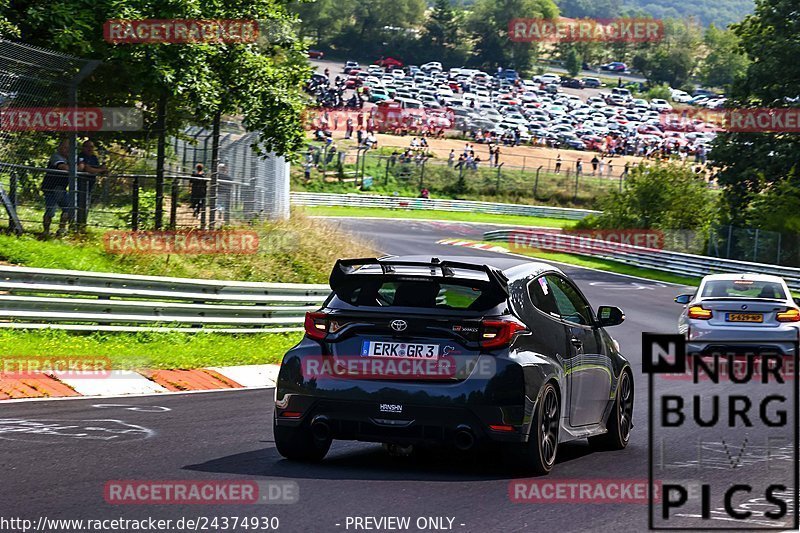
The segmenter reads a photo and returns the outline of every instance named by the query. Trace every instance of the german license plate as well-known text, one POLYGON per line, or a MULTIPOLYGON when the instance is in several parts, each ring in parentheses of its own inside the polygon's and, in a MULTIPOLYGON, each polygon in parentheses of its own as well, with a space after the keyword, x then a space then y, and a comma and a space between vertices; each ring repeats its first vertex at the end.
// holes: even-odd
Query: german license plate
POLYGON ((759 323, 763 322, 763 314, 757 313, 727 313, 726 320, 730 322, 744 322, 759 323))
POLYGON ((438 360, 440 346, 436 344, 406 343, 377 341, 363 341, 361 353, 361 357, 390 357, 433 360, 438 360))

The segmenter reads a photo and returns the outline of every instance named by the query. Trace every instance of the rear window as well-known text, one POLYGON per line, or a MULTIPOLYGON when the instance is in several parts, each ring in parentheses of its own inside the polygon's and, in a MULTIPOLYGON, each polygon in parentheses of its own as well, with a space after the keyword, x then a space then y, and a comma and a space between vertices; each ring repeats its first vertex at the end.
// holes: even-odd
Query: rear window
POLYGON ((785 299, 786 295, 781 284, 777 282, 749 280, 713 280, 707 282, 704 286, 701 296, 705 298, 753 298, 776 299, 785 299))
POLYGON ((339 299, 353 306, 374 307, 414 307, 418 308, 480 311, 490 309, 498 304, 497 297, 489 291, 484 291, 481 283, 472 284, 468 283, 450 282, 445 283, 434 280, 375 280, 374 282, 342 287, 336 292, 339 299))

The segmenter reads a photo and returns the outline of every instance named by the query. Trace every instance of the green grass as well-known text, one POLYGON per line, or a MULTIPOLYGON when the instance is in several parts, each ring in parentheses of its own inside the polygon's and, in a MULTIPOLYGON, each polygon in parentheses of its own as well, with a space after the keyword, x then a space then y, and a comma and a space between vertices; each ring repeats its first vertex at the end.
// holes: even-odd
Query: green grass
POLYGON ((203 367, 279 363, 285 352, 301 340, 302 333, 276 334, 248 334, 238 335, 203 333, 186 334, 177 332, 151 333, 101 333, 79 334, 55 330, 0 330, 0 343, 3 347, 3 357, 41 356, 56 357, 108 357, 113 369, 190 369, 203 367))
POLYGON ((575 221, 571 220, 539 217, 531 217, 511 215, 499 215, 482 213, 427 210, 396 210, 381 208, 335 207, 305 207, 306 214, 318 216, 345 217, 368 217, 418 219, 427 219, 451 221, 474 222, 492 224, 510 224, 522 226, 531 226, 561 228, 569 228, 575 225, 575 221))
POLYGON ((297 283, 326 283, 331 267, 337 258, 348 256, 371 256, 376 252, 356 238, 343 236, 337 228, 303 216, 302 212, 297 212, 287 221, 263 223, 246 229, 257 231, 259 238, 258 254, 208 254, 200 255, 132 254, 106 253, 102 231, 92 228, 85 234, 43 241, 30 233, 20 237, 0 233, 0 261, 33 268, 45 268, 208 279, 297 283))
MULTIPOLYGON (((570 254, 529 250, 521 250, 516 247, 512 250, 518 254, 546 260, 621 274, 635 276, 663 282, 692 286, 699 286, 700 278, 687 277, 645 268, 636 267, 631 265, 615 261, 570 254)), ((485 241, 490 244, 510 249, 508 243, 485 241)))

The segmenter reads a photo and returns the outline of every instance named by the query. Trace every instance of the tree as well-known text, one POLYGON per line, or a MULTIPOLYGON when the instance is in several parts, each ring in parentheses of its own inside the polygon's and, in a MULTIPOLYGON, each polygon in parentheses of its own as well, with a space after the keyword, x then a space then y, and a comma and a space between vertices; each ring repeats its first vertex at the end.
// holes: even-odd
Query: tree
POLYGON ((474 42, 473 63, 486 68, 511 67, 521 70, 529 69, 538 52, 538 48, 535 43, 513 42, 509 35, 509 23, 512 19, 523 18, 537 18, 554 19, 558 14, 558 9, 552 0, 476 0, 468 20, 467 25, 474 42))
MULTIPOLYGON (((800 20, 796 15, 796 2, 789 0, 757 0, 754 14, 732 28, 740 40, 741 47, 750 60, 744 78, 733 83, 729 105, 733 107, 794 107, 793 98, 798 96, 800 84, 800 41, 796 38, 800 31, 800 20)), ((782 190, 776 185, 797 175, 800 149, 800 136, 790 133, 743 133, 729 132, 718 135, 710 155, 720 168, 718 179, 722 186, 727 221, 737 224, 746 224, 750 203, 765 190, 782 190)))
POLYGON ((658 83, 666 83, 673 87, 678 87, 687 81, 693 73, 698 63, 698 52, 701 41, 701 33, 699 25, 695 22, 690 20, 675 20, 669 19, 664 21, 664 39, 644 48, 634 57, 633 66, 642 72, 649 82, 658 83))
POLYGON ((748 60, 745 54, 739 49, 739 38, 733 31, 718 28, 712 24, 706 31, 704 37, 704 45, 708 51, 706 57, 702 60, 698 74, 701 81, 706 87, 717 87, 729 89, 734 81, 744 76, 748 65, 748 60))
POLYGON ((574 47, 571 47, 567 53, 564 65, 570 77, 576 77, 580 73, 582 65, 582 59, 574 47))
POLYGON ((612 229, 644 229, 697 230, 706 227, 714 217, 716 207, 712 194, 707 187, 705 181, 694 174, 689 168, 667 163, 658 163, 650 166, 640 165, 631 170, 622 191, 613 193, 601 201, 602 214, 587 219, 582 223, 584 227, 612 229))

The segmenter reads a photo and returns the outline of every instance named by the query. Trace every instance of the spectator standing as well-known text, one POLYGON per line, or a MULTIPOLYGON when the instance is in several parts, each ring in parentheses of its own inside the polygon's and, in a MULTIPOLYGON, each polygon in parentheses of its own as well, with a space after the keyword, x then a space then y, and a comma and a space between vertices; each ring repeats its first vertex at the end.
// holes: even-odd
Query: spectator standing
POLYGON ((562 163, 562 159, 559 153, 557 156, 555 166, 555 172, 556 174, 560 174, 562 163))
POLYGON ((429 198, 429 191, 427 188, 423 188, 420 193, 420 198, 427 199, 429 198))
POLYGON ((591 159, 592 171, 592 176, 596 175, 598 169, 599 161, 599 160, 596 155, 591 159))
POLYGON ((72 199, 67 191, 69 184, 69 177, 67 173, 69 166, 67 159, 69 152, 69 139, 63 139, 55 152, 51 157, 48 163, 47 169, 54 172, 46 172, 41 185, 45 201, 45 211, 43 219, 43 237, 49 237, 51 222, 58 208, 62 210, 57 236, 62 236, 66 231, 66 227, 71 217, 73 209, 72 199))
POLYGON ((455 156, 454 149, 451 149, 450 153, 448 157, 448 167, 450 167, 452 168, 454 164, 455 156))
MULTIPOLYGON (((192 176, 190 192, 191 205, 194 217, 196 218, 205 210, 207 191, 207 183, 205 179, 204 167, 202 163, 198 163, 191 175, 192 176)), ((308 154, 306 160, 307 162, 310 154, 308 154)))
POLYGON ((581 158, 578 158, 576 162, 576 175, 581 177, 583 169, 582 160, 581 158))
POLYGON ((499 144, 495 149, 494 154, 494 166, 498 166, 499 164, 500 155, 501 151, 499 144))
POLYGON ((88 213, 93 194, 93 190, 96 184, 97 176, 107 173, 107 167, 100 164, 93 141, 87 139, 82 145, 81 151, 78 155, 78 172, 84 173, 84 175, 78 176, 77 180, 79 193, 78 202, 79 209, 88 213))
POLYGON ((598 166, 598 173, 602 178, 605 168, 605 162, 602 157, 599 159, 598 166))

